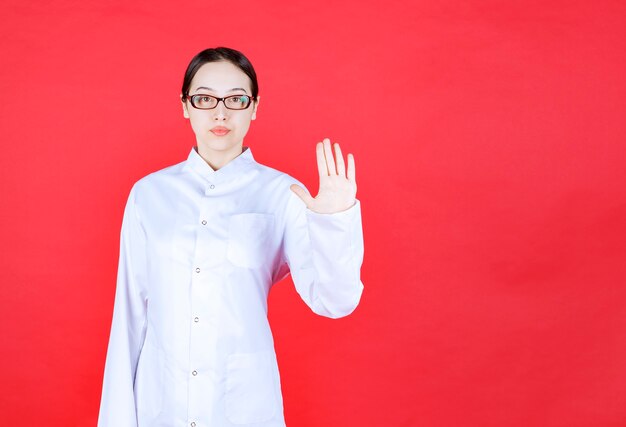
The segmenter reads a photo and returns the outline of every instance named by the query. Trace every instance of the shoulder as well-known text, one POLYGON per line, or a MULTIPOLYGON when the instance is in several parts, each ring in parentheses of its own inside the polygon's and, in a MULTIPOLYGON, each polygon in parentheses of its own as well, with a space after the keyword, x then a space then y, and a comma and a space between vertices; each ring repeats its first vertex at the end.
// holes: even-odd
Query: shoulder
POLYGON ((184 161, 165 167, 150 173, 138 179, 133 185, 133 190, 138 191, 145 191, 150 188, 154 187, 176 178, 176 177, 182 173, 185 162, 184 161))
POLYGON ((138 179, 132 184, 129 195, 129 199, 140 201, 148 196, 159 192, 169 184, 176 180, 176 179, 182 172, 185 161, 183 161, 176 164, 165 167, 150 173, 138 179))
POLYGON ((174 178, 182 173, 185 161, 178 162, 179 163, 165 167, 156 171, 150 173, 140 178, 134 185, 139 187, 143 187, 157 184, 164 180, 168 180, 174 178))
POLYGON ((299 180, 289 174, 268 166, 257 163, 259 172, 260 179, 256 179, 256 194, 261 195, 274 214, 281 218, 281 222, 288 221, 292 221, 304 213, 306 206, 302 200, 289 188, 294 184, 298 185, 308 191, 307 187, 299 180))
POLYGON ((285 172, 279 170, 275 168, 259 162, 256 159, 251 162, 259 172, 261 176, 263 176, 266 181, 270 181, 279 186, 289 189, 289 185, 296 184, 303 186, 301 182, 292 176, 285 172))
POLYGON ((305 187, 303 183, 289 174, 269 166, 259 163, 255 161, 254 164, 259 173, 260 183, 266 190, 282 194, 287 198, 292 192, 289 186, 296 184, 305 187))

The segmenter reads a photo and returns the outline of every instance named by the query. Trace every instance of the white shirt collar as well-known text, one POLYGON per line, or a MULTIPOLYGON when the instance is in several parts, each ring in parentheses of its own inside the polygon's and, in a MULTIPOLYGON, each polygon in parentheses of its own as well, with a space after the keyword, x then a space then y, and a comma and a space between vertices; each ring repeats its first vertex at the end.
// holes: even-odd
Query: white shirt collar
POLYGON ((214 183, 226 181, 240 176, 246 170, 250 168, 251 164, 255 162, 254 158, 252 154, 251 148, 247 146, 243 146, 243 152, 218 170, 214 170, 200 155, 197 151, 197 146, 193 146, 184 165, 184 170, 191 170, 204 178, 208 181, 214 183))

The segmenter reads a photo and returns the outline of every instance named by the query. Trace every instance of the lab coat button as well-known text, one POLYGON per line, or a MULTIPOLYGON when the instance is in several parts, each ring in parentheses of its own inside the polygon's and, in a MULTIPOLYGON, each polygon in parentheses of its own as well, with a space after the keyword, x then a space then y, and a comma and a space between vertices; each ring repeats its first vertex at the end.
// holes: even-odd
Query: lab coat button
POLYGON ((215 185, 211 184, 209 188, 212 189, 216 188, 215 187, 215 185))
POLYGON ((196 268, 195 270, 197 274, 198 273, 200 272, 200 268, 196 268))
POLYGON ((190 427, 196 427, 196 423, 195 422, 191 422, 190 425, 190 427))
POLYGON ((195 317, 194 320, 194 322, 198 323, 199 321, 199 317, 195 317))
POLYGON ((192 375, 195 376, 197 375, 197 371, 193 370, 195 371, 192 371, 192 375))
POLYGON ((207 221, 206 220, 202 220, 202 225, 206 225, 207 223, 207 221))

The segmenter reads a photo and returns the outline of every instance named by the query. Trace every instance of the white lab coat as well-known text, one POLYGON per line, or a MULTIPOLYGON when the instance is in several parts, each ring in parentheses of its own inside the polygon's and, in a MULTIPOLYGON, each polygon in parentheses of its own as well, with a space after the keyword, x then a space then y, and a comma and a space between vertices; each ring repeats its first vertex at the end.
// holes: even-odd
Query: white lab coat
POLYGON ((348 210, 332 214, 321 214, 311 211, 289 188, 292 183, 302 184, 291 176, 255 162, 250 147, 216 172, 201 157, 193 147, 186 161, 150 174, 136 182, 130 192, 123 217, 118 272, 112 323, 105 367, 98 427, 222 427, 247 425, 257 427, 284 427, 283 402, 272 334, 267 317, 267 297, 272 285, 290 273, 298 293, 314 313, 336 319, 350 314, 359 303, 363 288, 359 274, 364 252, 359 200, 348 210))

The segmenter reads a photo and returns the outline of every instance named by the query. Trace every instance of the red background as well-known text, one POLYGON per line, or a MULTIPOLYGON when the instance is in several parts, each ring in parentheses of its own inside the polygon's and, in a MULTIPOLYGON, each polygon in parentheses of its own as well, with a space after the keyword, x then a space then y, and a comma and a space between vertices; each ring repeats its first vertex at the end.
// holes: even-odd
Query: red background
POLYGON ((223 2, 105 1, 4 1, 0 7, 1 174, 1 366, 0 425, 95 426, 112 311, 122 210, 131 184, 147 173, 184 160, 195 139, 178 100, 184 70, 191 57, 203 48, 223 45, 239 49, 251 59, 259 75, 261 105, 246 140, 259 161, 294 175, 317 193, 314 144, 327 135, 355 156, 365 235, 364 295, 354 314, 338 321, 315 316, 298 297, 289 278, 272 290, 269 315, 275 335, 288 426, 626 426, 626 144, 626 7, 622 1, 359 1, 223 2))

